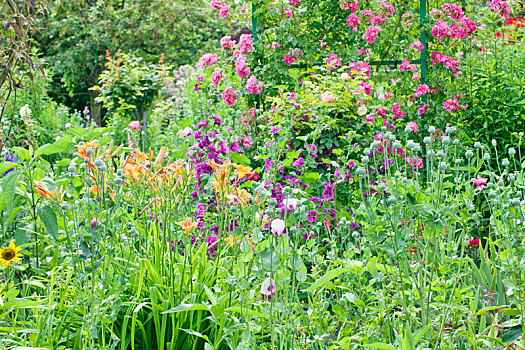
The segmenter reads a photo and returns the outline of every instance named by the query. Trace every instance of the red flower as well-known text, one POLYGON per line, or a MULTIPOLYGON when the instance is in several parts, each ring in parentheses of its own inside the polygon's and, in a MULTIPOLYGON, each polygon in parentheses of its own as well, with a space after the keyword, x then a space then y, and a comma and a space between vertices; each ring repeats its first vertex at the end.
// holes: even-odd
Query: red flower
POLYGON ((469 243, 469 244, 467 248, 471 248, 474 247, 479 246, 480 243, 479 238, 476 238, 472 239, 469 243))

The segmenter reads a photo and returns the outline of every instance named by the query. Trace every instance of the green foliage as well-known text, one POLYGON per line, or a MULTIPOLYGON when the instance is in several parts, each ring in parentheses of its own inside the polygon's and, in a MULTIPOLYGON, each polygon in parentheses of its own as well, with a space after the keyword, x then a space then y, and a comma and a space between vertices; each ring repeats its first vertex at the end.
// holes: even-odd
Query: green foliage
MULTIPOLYGON (((54 0, 51 14, 44 19, 42 25, 45 29, 38 37, 38 44, 53 72, 54 83, 50 93, 54 98, 82 110, 87 105, 95 114, 96 107, 94 100, 96 94, 88 89, 97 84, 98 77, 104 69, 105 56, 108 51, 113 54, 119 50, 142 57, 148 62, 159 62, 163 60, 176 66, 193 62, 195 56, 217 45, 217 39, 232 31, 231 27, 212 15, 207 2, 202 0, 165 1, 155 0, 124 1, 118 0, 95 0, 82 1, 70 0, 54 0)), ((99 116, 95 115, 95 121, 100 124, 99 116)))

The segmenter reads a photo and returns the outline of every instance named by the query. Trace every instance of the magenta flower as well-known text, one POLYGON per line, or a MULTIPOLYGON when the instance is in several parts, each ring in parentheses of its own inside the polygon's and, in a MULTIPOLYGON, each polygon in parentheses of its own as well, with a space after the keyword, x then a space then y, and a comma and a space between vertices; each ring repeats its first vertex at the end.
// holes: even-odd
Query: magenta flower
POLYGON ((364 39, 367 40, 368 43, 371 44, 375 43, 377 36, 380 31, 382 31, 382 28, 378 26, 372 26, 368 28, 363 36, 364 39))
POLYGON ((312 210, 312 211, 309 212, 307 216, 307 220, 311 223, 315 223, 317 220, 317 212, 312 210))
POLYGON ((488 180, 487 178, 483 178, 479 175, 478 174, 477 178, 471 178, 471 180, 474 184, 476 186, 475 191, 481 190, 487 187, 484 185, 486 184, 488 180))
POLYGON ((228 86, 222 93, 222 97, 226 104, 231 107, 232 106, 235 104, 237 97, 237 91, 234 91, 231 86, 228 86))
POLYGON ((91 221, 91 225, 92 229, 95 229, 99 227, 101 223, 100 222, 97 218, 93 218, 91 221))

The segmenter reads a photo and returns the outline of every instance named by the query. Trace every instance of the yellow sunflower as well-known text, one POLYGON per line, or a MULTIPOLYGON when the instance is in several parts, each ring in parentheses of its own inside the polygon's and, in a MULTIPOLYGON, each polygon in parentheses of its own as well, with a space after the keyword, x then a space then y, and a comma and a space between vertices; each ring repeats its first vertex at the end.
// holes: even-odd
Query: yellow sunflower
POLYGON ((22 255, 18 252, 23 248, 16 247, 15 244, 14 240, 11 240, 10 245, 9 243, 9 248, 4 249, 0 249, 0 262, 4 268, 8 266, 13 262, 20 262, 19 257, 22 255))

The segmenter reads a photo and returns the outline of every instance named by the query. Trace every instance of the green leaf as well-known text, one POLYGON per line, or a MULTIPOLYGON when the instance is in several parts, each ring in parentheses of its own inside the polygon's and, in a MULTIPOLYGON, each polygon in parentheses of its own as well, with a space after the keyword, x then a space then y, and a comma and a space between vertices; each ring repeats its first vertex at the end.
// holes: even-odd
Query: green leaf
POLYGON ((348 271, 348 269, 342 268, 337 268, 335 269, 327 271, 320 279, 319 279, 308 288, 304 290, 303 291, 303 292, 307 292, 324 287, 326 284, 343 273, 348 271))
POLYGON ((363 345, 363 347, 368 348, 384 350, 396 350, 396 348, 390 345, 383 343, 374 343, 370 344, 367 344, 363 345))
POLYGON ((47 232, 55 239, 57 238, 58 232, 58 228, 57 217, 55 211, 49 206, 45 206, 41 208, 40 208, 38 212, 39 212, 39 216, 41 220, 46 228, 47 232))
POLYGON ((65 153, 67 152, 72 140, 71 136, 67 136, 62 138, 58 141, 52 144, 47 144, 40 147, 35 151, 34 158, 36 158, 42 155, 50 155, 60 153, 65 153))
POLYGON ((210 309, 208 305, 202 304, 181 304, 177 306, 166 311, 162 312, 162 314, 166 314, 171 313, 189 311, 210 311, 210 309))
POLYGON ((7 171, 17 167, 21 167, 20 165, 13 162, 4 162, 0 164, 0 175, 1 175, 7 171))
POLYGON ((231 306, 225 310, 226 312, 243 313, 253 316, 258 317, 264 318, 268 318, 268 315, 262 313, 255 310, 247 309, 242 309, 239 307, 235 306, 231 306))
POLYGON ((522 332, 522 326, 520 325, 509 329, 501 339, 503 343, 509 343, 513 342, 518 339, 522 332))
POLYGON ((250 165, 250 161, 248 157, 247 157, 243 154, 233 153, 231 156, 233 162, 240 165, 248 166, 250 165))

